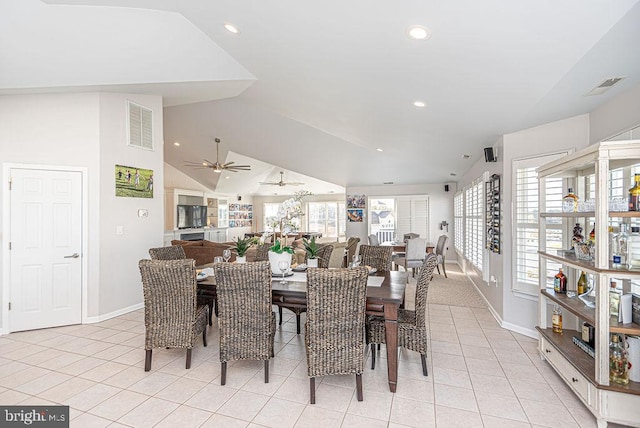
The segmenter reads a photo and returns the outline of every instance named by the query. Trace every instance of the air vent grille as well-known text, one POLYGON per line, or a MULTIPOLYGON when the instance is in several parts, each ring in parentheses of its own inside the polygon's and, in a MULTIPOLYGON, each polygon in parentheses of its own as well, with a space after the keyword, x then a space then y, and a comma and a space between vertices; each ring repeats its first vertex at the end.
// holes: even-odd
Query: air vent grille
POLYGON ((153 115, 152 110, 132 102, 128 101, 128 131, 129 145, 152 150, 153 148, 152 121, 153 115))
POLYGON ((589 92, 588 91, 587 96, 599 95, 605 92, 619 82, 625 78, 624 76, 622 77, 616 77, 607 79, 602 82, 589 92))

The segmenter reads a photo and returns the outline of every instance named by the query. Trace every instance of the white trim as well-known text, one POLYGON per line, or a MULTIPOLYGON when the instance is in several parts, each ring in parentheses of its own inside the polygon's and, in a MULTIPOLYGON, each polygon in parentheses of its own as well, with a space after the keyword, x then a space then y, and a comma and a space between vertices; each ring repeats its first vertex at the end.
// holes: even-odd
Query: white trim
POLYGON ((101 322, 118 316, 122 315, 144 308, 144 302, 141 302, 128 307, 119 309, 106 314, 91 317, 87 317, 83 319, 83 324, 89 324, 101 322))
MULTIPOLYGON (((510 289, 511 293, 516 297, 521 298, 532 301, 537 302, 539 301, 538 294, 538 293, 534 294, 526 292, 526 291, 514 289, 510 289)), ((540 289, 536 289, 537 292, 540 289)))
MULTIPOLYGON (((81 320, 85 321, 88 308, 88 239, 88 168, 58 165, 28 164, 14 163, 2 163, 2 185, 4 190, 2 201, 3 205, 2 214, 2 240, 4 246, 10 240, 10 195, 9 186, 10 170, 18 169, 47 170, 77 172, 81 173, 82 199, 81 203, 82 217, 82 230, 81 285, 82 302, 81 306, 81 320)), ((2 259, 2 277, 0 285, 3 306, 9 301, 10 271, 10 258, 8 244, 4 249, 2 259)), ((2 326, 0 330, 0 334, 7 334, 11 332, 9 321, 8 307, 2 309, 2 326)))

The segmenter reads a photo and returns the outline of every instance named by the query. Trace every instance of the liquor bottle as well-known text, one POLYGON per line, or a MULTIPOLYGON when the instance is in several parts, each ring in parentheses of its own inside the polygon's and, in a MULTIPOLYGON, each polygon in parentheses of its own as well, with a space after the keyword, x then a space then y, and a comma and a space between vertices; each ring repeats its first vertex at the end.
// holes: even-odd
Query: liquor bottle
POLYGON ((568 188, 568 192, 563 198, 563 212, 576 212, 578 211, 577 206, 578 208, 578 196, 573 193, 573 189, 572 188, 568 188))
POLYGON ((576 243, 582 243, 584 239, 582 232, 583 231, 582 227, 580 223, 576 223, 573 229, 573 234, 571 248, 573 249, 576 243))
POLYGON ((631 228, 632 232, 629 236, 627 242, 627 267, 630 269, 640 269, 640 227, 635 226, 631 228))
POLYGON ((561 267, 556 275, 555 274, 554 281, 554 290, 557 294, 558 293, 566 294, 566 284, 567 278, 563 272, 561 267))
POLYGON ((629 197, 628 201, 629 211, 640 211, 640 174, 636 173, 634 176, 634 185, 629 191, 629 197))
POLYGON ((617 237, 617 258, 614 254, 614 268, 625 268, 627 263, 628 255, 628 241, 629 237, 626 224, 620 224, 620 231, 617 237))
POLYGON ((562 311, 560 307, 559 306, 555 306, 553 311, 552 320, 552 331, 556 333, 562 333, 562 311))
POLYGON ((618 245, 618 233, 615 231, 613 226, 609 226, 609 259, 610 263, 615 264, 615 256, 618 252, 617 243, 618 245))
POLYGON ((593 226, 593 227, 590 233, 589 234, 588 242, 592 245, 595 245, 595 222, 593 226))
POLYGON ((629 383, 628 363, 627 352, 620 340, 619 336, 616 334, 612 334, 609 347, 610 355, 610 382, 625 385, 629 383))
POLYGON ((577 284, 577 295, 581 295, 587 292, 588 286, 587 282, 586 273, 582 271, 577 284))

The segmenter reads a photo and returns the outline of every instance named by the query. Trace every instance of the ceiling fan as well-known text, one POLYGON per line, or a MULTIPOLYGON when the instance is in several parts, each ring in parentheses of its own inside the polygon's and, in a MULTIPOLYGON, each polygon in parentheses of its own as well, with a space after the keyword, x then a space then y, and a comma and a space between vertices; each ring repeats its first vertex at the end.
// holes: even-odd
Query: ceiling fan
POLYGON ((283 180, 283 176, 284 172, 280 172, 281 178, 280 176, 280 181, 274 182, 276 181, 268 182, 261 182, 258 184, 265 185, 276 185, 282 187, 288 185, 297 186, 306 184, 302 182, 286 182, 283 180))
POLYGON ((213 140, 217 143, 216 150, 216 162, 212 162, 205 159, 204 162, 199 162, 185 161, 185 165, 198 168, 206 168, 213 169, 214 172, 219 173, 223 171, 229 171, 233 172, 242 171, 251 171, 251 165, 234 165, 234 162, 220 163, 219 160, 219 146, 221 141, 218 137, 213 140))

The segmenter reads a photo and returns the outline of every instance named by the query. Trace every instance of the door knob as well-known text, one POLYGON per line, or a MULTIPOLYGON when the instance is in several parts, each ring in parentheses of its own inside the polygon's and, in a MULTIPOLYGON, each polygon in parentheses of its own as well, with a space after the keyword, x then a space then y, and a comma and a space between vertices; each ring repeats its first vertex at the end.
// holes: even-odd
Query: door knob
POLYGON ((78 258, 79 256, 79 254, 78 253, 74 253, 74 254, 66 256, 63 257, 65 258, 78 258))

